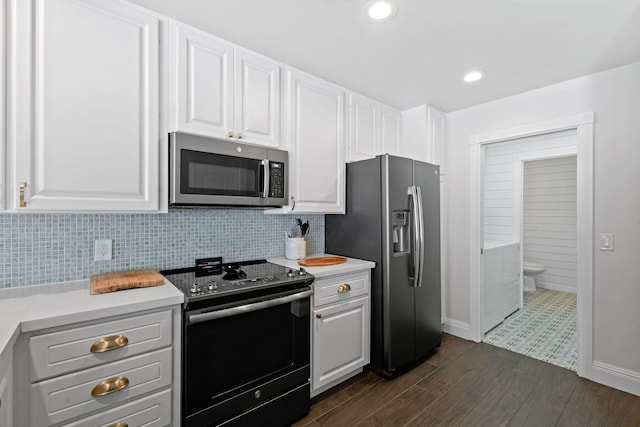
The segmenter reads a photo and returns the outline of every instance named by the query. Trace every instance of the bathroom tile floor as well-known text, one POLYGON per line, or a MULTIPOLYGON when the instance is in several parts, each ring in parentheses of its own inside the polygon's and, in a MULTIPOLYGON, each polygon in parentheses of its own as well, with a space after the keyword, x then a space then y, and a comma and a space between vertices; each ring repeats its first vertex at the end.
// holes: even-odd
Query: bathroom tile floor
POLYGON ((524 292, 524 307, 506 318, 504 322, 500 324, 485 334, 483 342, 575 371, 577 367, 577 329, 576 294, 569 293, 539 288, 536 292, 524 292))

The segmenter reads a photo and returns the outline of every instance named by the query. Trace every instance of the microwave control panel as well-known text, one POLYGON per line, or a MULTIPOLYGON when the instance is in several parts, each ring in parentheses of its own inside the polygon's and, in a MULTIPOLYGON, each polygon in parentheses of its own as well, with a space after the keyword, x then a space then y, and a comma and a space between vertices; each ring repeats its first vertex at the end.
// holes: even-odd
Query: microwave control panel
POLYGON ((284 163, 271 161, 269 163, 270 174, 269 189, 269 197, 278 198, 284 198, 284 163))

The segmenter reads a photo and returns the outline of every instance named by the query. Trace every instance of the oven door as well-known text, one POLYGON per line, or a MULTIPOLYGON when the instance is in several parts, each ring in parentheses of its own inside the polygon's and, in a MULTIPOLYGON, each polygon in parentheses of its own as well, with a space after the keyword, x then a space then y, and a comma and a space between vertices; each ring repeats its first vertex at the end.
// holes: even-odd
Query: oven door
MULTIPOLYGON (((213 311, 201 310, 197 313, 186 312, 185 317, 185 333, 183 347, 183 408, 186 426, 207 426, 216 424, 275 398, 308 382, 310 357, 310 290, 251 304, 213 311)), ((308 410, 308 406, 300 409, 303 416, 308 410)), ((308 401, 308 387, 306 395, 308 401)))

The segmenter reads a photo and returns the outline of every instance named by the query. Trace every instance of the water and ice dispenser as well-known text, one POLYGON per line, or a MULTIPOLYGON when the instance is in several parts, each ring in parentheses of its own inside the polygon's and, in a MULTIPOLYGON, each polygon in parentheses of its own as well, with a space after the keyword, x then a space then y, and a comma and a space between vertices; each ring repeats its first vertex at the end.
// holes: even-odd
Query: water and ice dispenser
POLYGON ((409 226, 410 222, 409 220, 410 212, 407 210, 397 210, 393 212, 392 224, 393 230, 393 254, 409 253, 410 249, 410 231, 409 226))

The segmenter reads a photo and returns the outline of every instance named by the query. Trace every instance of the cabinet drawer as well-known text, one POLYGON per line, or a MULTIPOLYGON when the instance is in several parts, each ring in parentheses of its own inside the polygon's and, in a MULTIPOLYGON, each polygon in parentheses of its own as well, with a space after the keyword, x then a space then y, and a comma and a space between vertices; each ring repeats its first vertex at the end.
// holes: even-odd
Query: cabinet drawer
POLYGON ((117 423, 125 423, 129 427, 162 427, 171 425, 171 390, 165 390, 165 391, 104 411, 92 416, 67 424, 62 425, 65 427, 88 427, 117 425, 117 423))
POLYGON ((336 276, 321 279, 317 279, 314 283, 314 307, 345 300, 350 298, 369 294, 369 276, 367 272, 356 273, 336 276))
POLYGON ((30 366, 29 375, 32 383, 40 380, 118 360, 172 345, 171 310, 166 311, 112 321, 99 324, 74 328, 38 336, 34 336, 29 339, 30 366), (101 343, 108 346, 112 341, 117 341, 113 349, 101 352, 91 352, 92 346, 101 339, 105 340, 101 343), (120 336, 125 337, 128 342, 123 345, 124 339, 115 339, 120 336))
POLYGON ((172 380, 172 348, 167 348, 154 352, 134 357, 37 383, 30 386, 30 426, 35 427, 56 424, 98 410, 103 410, 117 405, 125 401, 166 386, 170 385, 172 380), (129 384, 121 389, 105 395, 94 397, 91 392, 99 386, 119 377, 127 378, 129 384))

